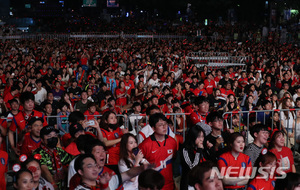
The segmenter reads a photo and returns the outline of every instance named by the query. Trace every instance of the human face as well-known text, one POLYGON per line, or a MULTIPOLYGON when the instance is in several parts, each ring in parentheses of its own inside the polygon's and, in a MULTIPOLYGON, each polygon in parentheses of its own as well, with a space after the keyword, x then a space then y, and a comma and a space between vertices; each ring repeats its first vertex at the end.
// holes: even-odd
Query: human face
POLYGON ((83 170, 79 170, 79 174, 82 175, 82 178, 90 181, 96 181, 100 170, 99 171, 99 167, 98 165, 95 161, 94 159, 90 158, 85 158, 83 161, 83 167, 82 165, 83 170))
POLYGON ((91 106, 89 109, 89 110, 91 113, 95 113, 96 109, 96 107, 95 106, 91 106))
POLYGON ((285 141, 284 137, 282 133, 279 133, 276 138, 275 141, 275 146, 276 146, 280 148, 284 146, 285 141))
POLYGON ((82 100, 86 100, 88 97, 87 93, 85 92, 84 91, 81 95, 82 100))
POLYGON ((12 110, 16 110, 15 111, 19 109, 19 104, 17 102, 13 102, 11 105, 12 110))
POLYGON ((40 131, 43 127, 43 123, 42 122, 38 120, 39 121, 34 122, 31 126, 31 134, 36 137, 40 137, 40 131))
POLYGON ((199 105, 199 112, 201 113, 205 113, 206 114, 208 112, 209 108, 209 103, 208 102, 204 102, 200 104, 199 105))
POLYGON ((48 93, 47 99, 50 101, 53 101, 54 97, 52 93, 48 93))
POLYGON ((234 96, 232 95, 233 96, 229 96, 229 102, 234 102, 235 100, 234 96))
POLYGON ((267 103, 265 106, 265 110, 271 110, 272 108, 272 104, 271 103, 267 103))
POLYGON ((195 144, 197 148, 203 148, 204 136, 203 132, 201 130, 198 134, 198 135, 195 141, 195 144))
POLYGON ((150 115, 152 115, 156 113, 160 113, 160 110, 158 109, 154 109, 150 111, 150 115))
POLYGON ((141 111, 141 106, 139 105, 134 108, 135 112, 140 113, 141 111))
POLYGON ((14 185, 16 189, 21 190, 32 190, 34 184, 32 175, 28 172, 23 172, 20 176, 18 180, 14 185))
POLYGON ((274 168, 276 168, 276 160, 272 161, 274 162, 269 163, 262 167, 266 167, 265 171, 269 174, 271 174, 271 171, 274 171, 274 168))
POLYGON ((167 122, 160 119, 155 125, 154 128, 154 130, 157 135, 164 136, 167 132, 168 125, 167 122))
POLYGON ((128 139, 127 146, 126 144, 127 151, 131 153, 133 148, 136 148, 137 147, 137 143, 135 139, 134 138, 130 136, 128 139))
POLYGON ((32 100, 28 100, 24 102, 24 110, 31 111, 33 110, 34 106, 34 101, 32 100))
POLYGON ((261 129, 257 135, 257 139, 262 145, 266 144, 269 137, 269 132, 267 131, 262 131, 261 129))
POLYGON ((33 181, 35 182, 39 182, 39 180, 41 176, 41 169, 39 163, 36 162, 36 161, 32 161, 30 162, 26 165, 27 169, 29 169, 32 173, 33 177, 33 181))
POLYGON ((92 153, 95 158, 97 163, 99 166, 100 167, 102 168, 105 164, 106 154, 106 152, 103 146, 96 146, 92 149, 92 153))
POLYGON ((158 98, 153 98, 152 101, 153 106, 154 105, 158 105, 158 98))
POLYGON ((244 138, 240 136, 236 138, 232 146, 232 150, 239 153, 242 153, 244 149, 245 144, 244 139, 244 138))
POLYGON ((116 124, 117 123, 117 119, 115 114, 113 113, 112 113, 108 116, 107 123, 110 124, 116 124))
POLYGON ((52 112, 52 105, 51 104, 47 104, 45 107, 45 109, 46 113, 51 114, 52 112))
POLYGON ((286 107, 288 107, 288 108, 292 106, 290 99, 287 99, 286 103, 286 107))
POLYGON ((223 128, 223 119, 219 118, 216 118, 215 120, 211 122, 211 127, 215 129, 222 130, 223 128))
POLYGON ((198 183, 195 184, 195 189, 198 190, 223 190, 223 186, 222 182, 218 177, 216 173, 216 171, 214 176, 211 176, 212 170, 210 170, 206 172, 205 171, 204 176, 202 181, 202 185, 201 185, 198 183))
POLYGON ((47 135, 44 135, 43 140, 45 144, 47 144, 47 140, 53 137, 56 137, 57 139, 58 135, 55 131, 53 131, 47 135))

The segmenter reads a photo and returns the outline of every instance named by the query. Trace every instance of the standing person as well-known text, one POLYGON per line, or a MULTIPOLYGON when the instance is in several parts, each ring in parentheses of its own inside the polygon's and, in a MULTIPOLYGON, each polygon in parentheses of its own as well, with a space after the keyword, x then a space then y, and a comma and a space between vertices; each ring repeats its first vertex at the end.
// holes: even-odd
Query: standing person
POLYGON ((186 141, 184 142, 182 150, 180 152, 182 171, 181 179, 180 184, 180 189, 183 190, 187 190, 188 188, 188 174, 192 168, 193 168, 199 164, 207 160, 209 156, 207 150, 205 140, 204 141, 205 134, 204 130, 199 126, 195 126, 190 128, 190 129, 187 135, 186 141))
POLYGON ((284 132, 282 131, 275 130, 271 136, 270 146, 269 147, 271 152, 275 154, 277 158, 277 167, 282 167, 282 171, 286 173, 292 172, 295 173, 296 171, 296 167, 295 169, 293 154, 290 148, 287 147, 283 145, 285 145, 284 132))
POLYGON ((41 165, 39 161, 31 156, 32 157, 28 157, 25 162, 22 163, 22 168, 25 168, 32 172, 33 178, 33 183, 34 181, 33 188, 36 190, 43 190, 45 189, 50 190, 54 190, 54 189, 53 185, 52 185, 41 176, 41 165))
POLYGON ((34 155, 38 154, 41 155, 40 163, 41 163, 42 174, 45 178, 48 181, 53 185, 55 189, 61 189, 62 187, 62 180, 63 182, 65 176, 63 168, 63 165, 65 165, 69 163, 73 158, 73 156, 69 154, 62 149, 58 147, 57 148, 58 140, 58 130, 56 129, 52 126, 45 126, 47 127, 43 127, 40 133, 41 139, 41 144, 40 148, 36 149, 33 154, 34 155))
POLYGON ((239 133, 235 132, 236 133, 232 133, 229 139, 229 151, 221 155, 218 162, 218 166, 220 170, 226 169, 224 175, 223 173, 221 174, 223 178, 223 183, 225 186, 225 190, 236 189, 245 188, 245 186, 248 182, 251 175, 252 169, 252 165, 249 156, 246 155, 242 153, 244 149, 245 145, 244 137, 239 133), (232 170, 227 169, 231 167, 237 168, 235 170, 235 172, 238 168, 238 172, 227 173, 227 172, 232 170))
MULTIPOLYGON (((130 133, 128 133, 123 135, 120 144, 120 159, 118 165, 118 166, 120 173, 122 173, 129 170, 130 168, 139 166, 144 162, 143 157, 144 157, 142 153, 137 147, 137 141, 135 136, 130 133), (136 152, 133 150, 137 150, 136 152)), ((136 177, 124 182, 123 185, 124 190, 137 190, 138 188, 138 177, 136 177)))
POLYGON ((150 126, 154 129, 154 134, 149 137, 142 142, 139 146, 146 160, 150 163, 155 163, 156 165, 155 171, 159 171, 164 176, 165 180, 165 184, 163 190, 175 189, 174 179, 173 181, 172 160, 176 154, 177 144, 174 138, 170 137, 171 136, 166 135, 168 128, 167 120, 165 116, 161 113, 157 113, 150 116, 149 120, 150 126))
MULTIPOLYGON (((20 101, 23 106, 23 110, 13 117, 13 120, 8 133, 9 142, 13 151, 18 155, 20 154, 20 150, 16 145, 15 147, 14 136, 14 132, 16 132, 16 129, 18 134, 22 134, 21 132, 24 130, 26 134, 28 123, 32 117, 39 117, 44 119, 43 126, 47 126, 47 122, 44 118, 44 116, 41 112, 34 110, 34 95, 30 92, 23 92, 20 97, 20 101)), ((18 137, 22 139, 21 135, 18 137)))

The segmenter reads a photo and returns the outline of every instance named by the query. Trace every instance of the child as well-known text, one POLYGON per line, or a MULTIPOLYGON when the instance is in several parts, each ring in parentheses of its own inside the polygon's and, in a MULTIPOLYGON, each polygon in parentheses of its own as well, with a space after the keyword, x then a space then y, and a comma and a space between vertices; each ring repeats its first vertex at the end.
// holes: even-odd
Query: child
POLYGON ((58 114, 59 117, 57 117, 57 127, 60 131, 60 135, 62 136, 69 131, 67 130, 69 125, 68 118, 68 117, 70 114, 71 113, 67 111, 68 109, 68 104, 64 102, 62 104, 61 102, 59 109, 61 110, 58 114))

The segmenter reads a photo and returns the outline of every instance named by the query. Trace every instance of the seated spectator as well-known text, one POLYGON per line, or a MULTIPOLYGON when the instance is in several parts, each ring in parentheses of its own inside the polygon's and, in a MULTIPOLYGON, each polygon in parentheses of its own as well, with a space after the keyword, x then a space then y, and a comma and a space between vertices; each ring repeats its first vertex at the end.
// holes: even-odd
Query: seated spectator
POLYGON ((66 103, 60 103, 59 108, 60 111, 57 116, 58 116, 57 119, 57 129, 58 129, 61 131, 59 132, 62 137, 65 133, 69 132, 68 131, 68 125, 69 127, 68 117, 70 114, 71 113, 67 111, 68 109, 68 104, 66 103))
POLYGON ((82 91, 81 94, 81 100, 80 100, 75 104, 74 109, 74 110, 79 111, 82 113, 83 113, 87 110, 87 106, 90 101, 86 98, 88 98, 87 93, 86 91, 82 91))
POLYGON ((27 169, 20 169, 15 175, 15 180, 13 185, 16 190, 31 189, 33 189, 34 185, 33 176, 31 172, 27 169))
POLYGON ((221 179, 220 180, 216 174, 216 172, 212 179, 211 179, 213 170, 215 170, 217 166, 213 162, 209 161, 204 161, 206 162, 203 162, 194 167, 189 174, 188 178, 188 182, 190 186, 195 188, 195 190, 206 190, 210 189, 219 190, 223 190, 223 185, 221 179))
POLYGON ((41 164, 42 174, 48 182, 50 182, 54 187, 55 188, 61 189, 62 187, 62 182, 64 179, 66 174, 65 173, 63 169, 64 165, 67 165, 73 158, 73 156, 69 154, 62 149, 58 147, 57 148, 58 142, 58 133, 59 131, 52 126, 46 126, 45 128, 44 126, 40 132, 41 142, 41 144, 40 148, 36 149, 33 154, 34 155, 38 154, 41 155, 40 164, 41 164))
POLYGON ((165 183, 165 181, 163 175, 157 171, 153 170, 153 169, 143 171, 139 176, 138 181, 139 190, 161 190, 163 187, 165 183))

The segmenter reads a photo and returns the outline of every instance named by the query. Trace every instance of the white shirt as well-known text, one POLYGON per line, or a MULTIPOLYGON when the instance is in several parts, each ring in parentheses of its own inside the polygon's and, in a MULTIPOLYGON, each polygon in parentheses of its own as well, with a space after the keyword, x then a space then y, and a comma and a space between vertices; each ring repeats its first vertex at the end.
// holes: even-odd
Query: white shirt
POLYGON ((154 80, 151 78, 148 83, 150 85, 153 87, 155 86, 160 87, 160 83, 158 82, 161 80, 158 79, 154 80))
MULTIPOLYGON (((154 132, 152 128, 148 123, 146 126, 142 128, 140 132, 143 134, 144 134, 144 136, 139 133, 137 138, 138 140, 138 142, 139 144, 143 142, 143 140, 144 140, 153 134, 154 132)), ((167 133, 166 134, 174 138, 175 138, 175 135, 172 130, 168 127, 167 133)))
MULTIPOLYGON (((124 190, 138 190, 138 175, 133 182, 129 180, 124 182, 123 181, 123 186, 124 190)), ((131 168, 128 168, 124 160, 122 159, 121 159, 118 164, 118 166, 120 173, 122 173, 127 171, 131 168)), ((129 160, 134 164, 135 164, 135 160, 129 160)))
MULTIPOLYGON (((35 104, 36 102, 39 106, 47 97, 47 93, 46 89, 42 87, 41 90, 37 91, 38 92, 34 95, 35 97, 35 104)), ((34 90, 36 90, 35 88, 34 90)))
POLYGON ((70 162, 68 170, 68 185, 67 185, 69 188, 69 184, 71 179, 77 172, 76 172, 74 167, 75 161, 78 156, 76 157, 70 162))

